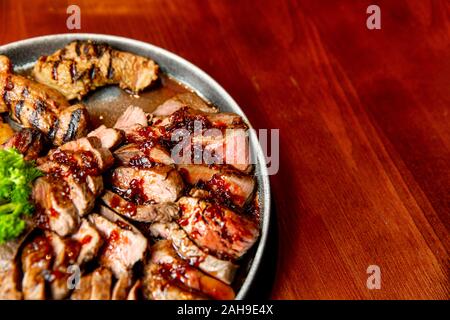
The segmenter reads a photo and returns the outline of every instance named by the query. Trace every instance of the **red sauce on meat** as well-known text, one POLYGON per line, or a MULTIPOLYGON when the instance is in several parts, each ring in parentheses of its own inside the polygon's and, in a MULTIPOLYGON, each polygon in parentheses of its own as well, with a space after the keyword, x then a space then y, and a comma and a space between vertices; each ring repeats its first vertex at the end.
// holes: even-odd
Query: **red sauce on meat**
MULTIPOLYGON (((50 157, 50 159, 58 163, 68 167, 68 171, 64 175, 71 175, 74 177, 75 181, 81 183, 86 181, 87 176, 92 175, 90 176, 100 175, 98 165, 94 156, 91 151, 78 151, 74 152, 68 151, 56 150, 50 157)), ((62 175, 61 168, 55 168, 55 173, 62 175)))
POLYGON ((83 245, 90 243, 92 239, 92 236, 91 235, 87 235, 81 239, 80 244, 83 245))
POLYGON ((57 218, 59 217, 59 213, 53 208, 51 208, 49 209, 50 217, 53 218, 57 218))

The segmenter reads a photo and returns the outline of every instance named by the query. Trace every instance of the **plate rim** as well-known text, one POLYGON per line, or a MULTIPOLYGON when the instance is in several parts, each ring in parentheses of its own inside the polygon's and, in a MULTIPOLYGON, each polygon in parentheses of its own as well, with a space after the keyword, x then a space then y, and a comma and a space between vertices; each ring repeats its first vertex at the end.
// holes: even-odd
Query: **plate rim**
MULTIPOLYGON (((0 45, 0 54, 7 54, 8 51, 19 49, 24 46, 29 46, 36 42, 41 43, 47 41, 63 40, 72 41, 76 39, 85 40, 90 39, 95 41, 114 42, 122 43, 125 45, 129 44, 156 52, 181 65, 192 72, 203 81, 209 84, 224 100, 230 107, 238 113, 251 128, 253 128, 247 117, 242 109, 226 90, 213 78, 208 74, 197 66, 179 55, 163 48, 147 42, 121 36, 107 34, 93 33, 59 33, 33 37, 0 45)), ((244 299, 248 296, 251 286, 254 282, 258 271, 261 265, 263 254, 266 248, 269 234, 269 225, 271 214, 271 204, 270 181, 263 151, 254 131, 250 129, 250 138, 251 148, 255 153, 256 159, 259 164, 255 172, 258 184, 262 184, 260 190, 263 194, 259 196, 264 200, 261 225, 261 234, 257 245, 257 249, 253 257, 247 274, 235 298, 236 300, 240 300, 244 299)), ((175 75, 168 73, 178 81, 186 85, 193 90, 203 98, 205 98, 204 94, 192 85, 185 81, 178 79, 175 75)))

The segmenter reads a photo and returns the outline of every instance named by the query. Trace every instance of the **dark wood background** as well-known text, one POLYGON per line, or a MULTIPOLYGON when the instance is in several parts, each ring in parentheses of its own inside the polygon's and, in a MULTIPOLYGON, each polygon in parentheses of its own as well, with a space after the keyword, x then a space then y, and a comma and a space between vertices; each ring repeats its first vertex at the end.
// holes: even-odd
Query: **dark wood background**
POLYGON ((110 1, 34 1, 0 0, 0 44, 40 35, 70 32, 66 27, 66 8, 70 3, 81 6, 81 32, 116 34, 149 42, 177 53, 200 67, 221 83, 242 107, 256 128, 280 128, 281 170, 271 178, 274 203, 274 218, 269 252, 257 291, 278 299, 366 299, 449 298, 450 152, 450 0, 343 1, 313 0, 285 1, 242 0, 110 1), (382 30, 372 31, 366 28, 366 8, 373 2, 381 7, 382 30), (368 290, 366 268, 373 264, 381 266, 382 286, 380 290, 368 290), (276 261, 276 270, 270 267, 276 261))

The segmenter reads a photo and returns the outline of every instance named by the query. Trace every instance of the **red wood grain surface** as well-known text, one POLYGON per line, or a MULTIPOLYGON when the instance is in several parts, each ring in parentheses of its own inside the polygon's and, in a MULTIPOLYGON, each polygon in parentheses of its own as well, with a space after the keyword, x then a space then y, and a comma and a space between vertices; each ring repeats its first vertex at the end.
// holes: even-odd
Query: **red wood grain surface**
POLYGON ((449 299, 450 154, 450 2, 446 0, 416 0, 376 1, 381 9, 381 30, 368 30, 366 26, 366 8, 375 1, 326 0, 271 1, 255 0, 98 1, 0 0, 0 44, 40 35, 71 32, 66 26, 68 4, 78 4, 81 9, 81 32, 115 34, 149 42, 174 52, 193 62, 212 76, 238 101, 255 128, 280 128, 280 171, 271 178, 276 218, 272 237, 278 236, 277 247, 271 254, 277 268, 264 278, 274 278, 270 297, 277 299, 449 299), (381 269, 381 290, 369 290, 366 286, 368 265, 378 265, 381 269))

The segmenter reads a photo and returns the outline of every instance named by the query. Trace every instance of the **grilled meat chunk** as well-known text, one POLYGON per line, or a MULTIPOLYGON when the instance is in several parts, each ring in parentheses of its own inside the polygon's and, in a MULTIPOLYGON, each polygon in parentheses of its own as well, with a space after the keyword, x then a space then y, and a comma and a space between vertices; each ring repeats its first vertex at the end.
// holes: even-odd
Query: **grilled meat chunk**
POLYGON ((143 259, 147 246, 147 240, 137 229, 133 227, 127 222, 111 211, 103 209, 102 213, 106 212, 107 217, 99 214, 91 214, 89 217, 90 222, 93 223, 102 236, 105 241, 105 245, 100 257, 100 261, 102 265, 111 269, 116 277, 119 278, 124 274, 129 272, 135 263, 143 259))
POLYGON ((120 165, 125 166, 130 166, 140 168, 150 168, 161 164, 166 165, 170 165, 175 164, 173 160, 170 156, 170 154, 165 148, 151 140, 147 140, 147 141, 139 143, 131 143, 124 146, 114 151, 114 156, 120 165))
POLYGON ((18 290, 19 276, 19 272, 16 262, 11 267, 6 270, 0 272, 0 300, 21 300, 23 297, 22 292, 18 290))
POLYGON ((170 222, 168 223, 154 223, 149 227, 153 236, 171 240, 175 249, 179 255, 191 265, 197 267, 204 272, 230 285, 234 278, 237 267, 236 265, 229 261, 222 260, 206 253, 199 248, 195 243, 190 240, 185 231, 175 222, 170 222))
POLYGON ((183 189, 183 182, 178 172, 171 166, 158 166, 158 167, 146 169, 141 169, 130 167, 118 167, 113 172, 111 182, 115 191, 116 191, 127 199, 138 204, 142 204, 152 202, 156 203, 173 202, 177 200, 183 189))
POLYGON ((90 222, 84 218, 77 232, 73 234, 71 238, 76 241, 80 244, 80 248, 78 256, 76 258, 76 264, 81 266, 92 260, 98 254, 103 243, 103 241, 99 233, 96 228, 94 228, 90 222))
POLYGON ((55 145, 60 145, 71 140, 76 139, 85 135, 87 128, 88 116, 86 108, 81 104, 71 106, 65 98, 57 91, 44 85, 35 82, 23 76, 17 75, 12 72, 12 67, 11 63, 7 57, 0 56, 0 112, 9 112, 11 118, 24 127, 38 129, 55 145))
POLYGON ((255 186, 255 182, 254 177, 216 166, 196 165, 177 165, 178 169, 183 179, 187 184, 194 185, 200 184, 212 193, 214 197, 223 203, 231 206, 235 205, 242 207, 249 201, 254 192, 255 186))
POLYGON ((167 240, 158 241, 152 248, 151 262, 162 266, 162 276, 167 279, 180 284, 189 288, 200 292, 215 299, 226 300, 234 299, 235 295, 233 289, 229 286, 218 280, 207 275, 195 268, 190 266, 187 262, 181 259, 173 247, 171 241, 167 240))
POLYGON ((62 179, 50 176, 44 176, 35 180, 32 193, 32 196, 36 205, 36 217, 38 222, 38 226, 42 228, 52 230, 62 237, 75 232, 79 224, 79 218, 76 207, 70 198, 70 188, 67 182, 62 179))
POLYGON ((207 113, 217 113, 218 109, 212 106, 207 105, 200 97, 193 93, 182 93, 184 94, 179 94, 172 98, 166 101, 162 104, 157 107, 152 113, 154 116, 161 117, 168 116, 179 110, 184 107, 188 107, 197 110, 207 113))
POLYGON ((108 128, 104 125, 101 125, 96 129, 92 131, 88 134, 88 137, 94 136, 100 139, 102 147, 108 149, 115 149, 122 141, 124 137, 123 132, 117 129, 112 128, 108 128))
POLYGON ((168 222, 179 217, 178 216, 179 208, 174 202, 170 202, 154 204, 138 205, 128 201, 116 194, 107 190, 102 197, 103 202, 114 211, 123 216, 135 221, 151 223, 152 222, 168 222))
POLYGON ((69 100, 76 98, 80 99, 90 91, 102 86, 110 84, 118 84, 121 88, 129 90, 137 94, 158 79, 158 67, 156 63, 150 59, 126 52, 116 50, 105 44, 100 44, 90 41, 74 41, 49 56, 40 57, 34 67, 33 74, 37 81, 45 84, 59 91, 69 100))
POLYGON ((2 145, 2 148, 14 148, 18 150, 23 155, 26 160, 34 160, 38 158, 44 148, 45 138, 39 130, 27 128, 25 128, 20 131, 15 133, 9 140, 2 145))
POLYGON ((71 300, 110 300, 111 296, 112 276, 111 271, 106 268, 100 267, 95 270, 90 274, 84 275, 80 280, 79 287, 74 290, 71 296, 71 300))
POLYGON ((136 106, 130 105, 124 112, 117 120, 114 126, 117 129, 122 130, 126 133, 131 130, 137 126, 147 127, 148 121, 146 113, 140 108, 136 106))
POLYGON ((256 241, 259 235, 259 229, 257 223, 222 206, 216 204, 212 204, 206 201, 190 197, 181 197, 178 202, 181 210, 181 216, 177 222, 186 232, 195 243, 202 248, 207 249, 212 253, 222 256, 237 259, 244 255, 247 251, 256 241))
POLYGON ((173 284, 170 279, 168 279, 163 276, 164 272, 164 266, 154 263, 150 262, 145 266, 143 282, 143 294, 146 299, 157 300, 205 300, 206 296, 202 295, 199 293, 193 292, 186 288, 181 287, 173 284))
POLYGON ((46 280, 45 276, 50 274, 51 267, 53 256, 53 251, 49 240, 43 236, 36 237, 24 247, 21 258, 23 275, 22 284, 22 290, 24 299, 29 300, 42 300, 46 298, 46 280))

